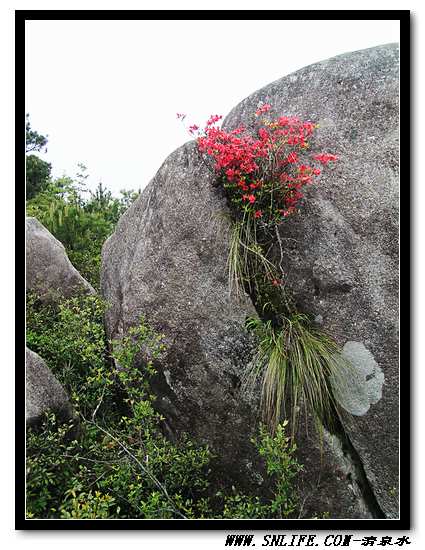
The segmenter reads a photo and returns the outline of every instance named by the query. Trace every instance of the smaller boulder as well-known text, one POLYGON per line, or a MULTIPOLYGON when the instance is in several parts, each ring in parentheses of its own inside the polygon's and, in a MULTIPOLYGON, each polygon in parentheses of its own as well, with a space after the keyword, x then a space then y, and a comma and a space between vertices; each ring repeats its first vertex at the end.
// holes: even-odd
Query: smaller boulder
POLYGON ((64 421, 74 418, 73 410, 66 393, 62 386, 47 366, 43 359, 36 353, 26 348, 26 424, 33 427, 40 423, 45 412, 50 410, 56 413, 64 421))
POLYGON ((26 284, 27 290, 34 292, 43 303, 53 303, 62 297, 68 298, 82 292, 89 293, 96 293, 93 288, 80 274, 71 263, 62 244, 35 218, 26 217, 26 284))

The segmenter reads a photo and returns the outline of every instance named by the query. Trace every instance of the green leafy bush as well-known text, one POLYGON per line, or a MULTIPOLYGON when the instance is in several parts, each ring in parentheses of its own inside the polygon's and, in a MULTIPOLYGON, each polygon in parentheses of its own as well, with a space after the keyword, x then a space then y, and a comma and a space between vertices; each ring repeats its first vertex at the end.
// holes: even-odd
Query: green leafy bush
POLYGON ((102 318, 106 306, 97 296, 87 296, 66 300, 56 307, 42 306, 33 296, 29 296, 27 306, 27 333, 29 346, 41 355, 69 393, 78 418, 72 423, 60 424, 53 414, 47 414, 43 426, 35 431, 29 428, 27 436, 27 517, 32 518, 186 518, 285 517, 294 512, 295 495, 292 482, 298 466, 281 430, 272 437, 261 431, 258 441, 259 452, 264 458, 276 489, 272 500, 267 501, 255 495, 247 495, 232 487, 226 493, 213 493, 211 482, 211 462, 213 455, 207 447, 197 445, 186 435, 176 442, 169 441, 162 433, 163 418, 154 410, 155 399, 149 389, 149 380, 155 372, 153 362, 164 350, 162 336, 154 332, 144 319, 120 340, 112 343, 113 353, 108 353, 102 318), (74 435, 78 424, 78 438, 74 435))
POLYGON ((286 434, 285 430, 288 420, 276 426, 275 434, 272 436, 265 425, 260 425, 260 434, 256 443, 260 454, 265 460, 267 473, 275 479, 274 497, 269 506, 270 510, 278 517, 288 517, 296 511, 297 504, 293 487, 296 475, 303 468, 298 463, 294 456, 296 450, 296 446, 286 434))
POLYGON ((271 435, 267 426, 260 424, 258 437, 252 440, 256 446, 260 455, 264 458, 267 473, 274 482, 273 495, 266 503, 257 496, 238 493, 223 496, 223 508, 221 518, 282 518, 295 517, 297 510, 297 497, 294 490, 295 478, 302 467, 295 458, 296 445, 286 435, 285 430, 288 423, 285 421, 276 427, 274 435, 271 435))
POLYGON ((97 289, 99 289, 101 253, 102 246, 105 241, 113 232, 120 217, 139 194, 133 191, 121 191, 121 198, 116 198, 100 183, 94 192, 86 190, 85 185, 86 174, 84 175, 85 167, 81 165, 81 173, 79 179, 75 180, 65 176, 49 182, 47 186, 27 201, 27 215, 35 217, 63 244, 72 263, 82 275, 97 289))

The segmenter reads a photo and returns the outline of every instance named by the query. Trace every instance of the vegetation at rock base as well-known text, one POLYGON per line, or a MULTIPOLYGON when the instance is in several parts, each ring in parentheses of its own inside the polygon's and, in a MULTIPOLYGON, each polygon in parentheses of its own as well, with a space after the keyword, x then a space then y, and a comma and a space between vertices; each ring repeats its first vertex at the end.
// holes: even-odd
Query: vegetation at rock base
POLYGON ((154 409, 155 397, 149 392, 149 380, 155 372, 153 362, 163 351, 162 336, 153 332, 144 319, 122 339, 113 343, 113 353, 108 353, 102 319, 106 305, 96 296, 74 297, 54 306, 42 306, 32 294, 27 299, 27 337, 29 347, 45 359, 49 367, 69 393, 77 416, 73 423, 60 424, 53 413, 47 414, 41 428, 27 430, 27 518, 281 518, 296 515, 297 501, 292 482, 300 468, 294 457, 295 447, 285 434, 285 424, 280 425, 274 437, 262 426, 255 442, 275 488, 269 500, 246 494, 234 487, 227 492, 212 491, 210 464, 214 457, 210 449, 197 445, 185 435, 174 444, 164 436, 161 429, 163 419, 154 409), (79 436, 75 439, 75 425, 79 436))

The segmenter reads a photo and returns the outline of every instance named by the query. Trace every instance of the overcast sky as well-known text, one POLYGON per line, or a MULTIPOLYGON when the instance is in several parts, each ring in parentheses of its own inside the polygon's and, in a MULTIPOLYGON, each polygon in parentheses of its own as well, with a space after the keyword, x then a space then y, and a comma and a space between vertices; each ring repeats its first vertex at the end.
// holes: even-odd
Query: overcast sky
POLYGON ((33 128, 49 136, 48 152, 42 157, 52 163, 54 176, 75 175, 77 164, 81 162, 88 167, 90 187, 95 187, 100 180, 116 194, 122 189, 143 188, 171 152, 190 138, 176 118, 176 112, 186 113, 191 122, 203 124, 211 114, 227 114, 234 105, 259 88, 281 77, 312 63, 347 52, 399 41, 399 21, 92 21, 28 21, 26 27, 26 106, 33 128))

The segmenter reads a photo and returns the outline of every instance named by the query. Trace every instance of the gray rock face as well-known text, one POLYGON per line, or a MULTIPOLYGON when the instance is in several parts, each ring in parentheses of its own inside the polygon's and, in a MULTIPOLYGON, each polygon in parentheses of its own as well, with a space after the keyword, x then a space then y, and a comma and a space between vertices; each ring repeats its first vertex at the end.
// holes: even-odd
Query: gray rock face
POLYGON ((398 150, 398 46, 391 44, 336 57, 308 67, 272 83, 247 98, 230 113, 223 125, 229 130, 243 123, 248 126, 259 101, 271 103, 278 116, 291 115, 317 122, 320 126, 311 150, 337 154, 340 160, 323 172, 320 182, 309 190, 305 205, 300 216, 290 218, 280 229, 285 248, 283 265, 287 275, 288 288, 292 289, 300 310, 313 314, 344 348, 357 372, 356 396, 347 408, 357 415, 347 420, 346 429, 363 465, 368 480, 385 517, 398 517, 399 453, 398 434, 399 374, 398 321, 398 214, 399 209, 398 150), (358 381, 363 378, 363 391, 358 394, 358 381))
POLYGON ((26 422, 27 426, 36 426, 42 419, 45 412, 51 410, 58 414, 64 420, 71 419, 73 415, 73 411, 65 391, 61 385, 49 369, 42 358, 34 352, 26 348, 26 422))
POLYGON ((26 217, 26 284, 27 290, 35 292, 42 302, 54 302, 61 296, 67 298, 80 292, 95 293, 94 289, 79 273, 71 263, 62 244, 35 218, 26 217))
POLYGON ((239 379, 251 357, 251 342, 244 330, 245 317, 256 313, 249 300, 240 302, 229 296, 226 270, 229 225, 223 215, 227 212, 226 201, 213 186, 214 178, 199 157, 196 145, 192 142, 180 148, 167 158, 155 177, 120 220, 115 232, 105 243, 102 253, 101 287, 103 296, 111 305, 106 314, 107 333, 110 338, 118 338, 132 326, 137 325, 141 315, 157 330, 165 335, 167 353, 157 366, 159 373, 152 387, 158 396, 156 405, 164 416, 171 436, 185 430, 199 441, 206 443, 221 457, 216 466, 222 479, 245 486, 258 484, 258 456, 250 441, 254 428, 256 411, 247 397, 238 393, 239 379))
MULTIPOLYGON (((166 355, 156 366, 160 371, 153 388, 158 397, 156 405, 165 417, 170 436, 183 431, 189 432, 198 442, 207 443, 219 457, 214 464, 215 477, 228 488, 233 484, 260 493, 267 490, 262 481, 264 473, 258 454, 249 440, 257 432, 259 388, 251 394, 240 390, 240 378, 245 373, 251 359, 251 342, 243 327, 246 317, 257 314, 248 299, 239 301, 229 295, 226 268, 229 243, 226 201, 213 186, 214 179, 198 156, 195 143, 188 143, 170 155, 148 186, 121 219, 116 230, 103 246, 101 285, 103 297, 112 305, 106 314, 106 325, 109 338, 117 338, 138 322, 141 315, 145 315, 148 322, 165 335, 168 348, 166 355)), ((327 511, 331 517, 369 517, 358 505, 358 499, 347 483, 345 472, 326 448, 323 457, 315 439, 304 437, 300 443, 301 449, 300 458, 308 474, 301 476, 300 491, 303 504, 302 517, 311 517, 327 511)))
MULTIPOLYGON (((281 234, 285 245, 284 266, 300 310, 311 313, 345 348, 357 372, 359 394, 356 411, 365 414, 348 419, 346 426, 355 452, 328 438, 321 453, 313 436, 301 434, 297 441, 304 469, 300 485, 303 518, 326 513, 335 518, 371 517, 379 506, 387 517, 397 517, 398 457, 398 333, 397 321, 398 159, 398 50, 394 44, 343 55, 306 68, 269 85, 247 98, 229 114, 224 125, 228 130, 244 123, 248 128, 259 101, 271 103, 279 115, 292 114, 321 124, 314 148, 319 152, 332 152, 341 157, 337 164, 323 175, 319 184, 310 190, 303 214, 284 225, 281 234), (378 500, 373 507, 359 488, 364 479, 378 500)), ((102 294, 111 304, 105 319, 109 338, 120 337, 143 316, 158 330, 165 334, 168 352, 157 365, 159 372, 154 388, 171 436, 184 430, 211 447, 220 458, 216 465, 224 483, 235 482, 247 487, 260 486, 262 471, 249 440, 255 429, 258 398, 239 392, 239 380, 251 361, 251 343, 243 329, 244 319, 255 312, 251 303, 229 297, 226 275, 229 230, 222 214, 228 212, 225 201, 213 184, 214 180, 191 143, 180 148, 167 159, 149 185, 121 219, 114 234, 105 243, 102 254, 102 294)))
MULTIPOLYGON (((200 442, 207 443, 219 458, 214 463, 213 469, 216 482, 229 488, 232 484, 258 493, 267 492, 263 466, 250 440, 257 432, 260 387, 249 393, 240 389, 240 380, 246 372, 252 356, 252 343, 243 327, 246 317, 257 314, 249 299, 238 300, 229 295, 226 268, 229 242, 226 201, 213 186, 214 178, 200 159, 194 143, 188 143, 170 155, 142 194, 122 217, 115 232, 106 242, 102 251, 101 291, 104 297, 111 305, 106 314, 106 325, 109 338, 118 338, 139 321, 141 314, 160 332, 166 335, 167 353, 156 366, 160 372, 152 385, 157 397, 156 405, 165 418, 170 438, 184 431, 200 442)), ((304 503, 302 512, 306 518, 327 511, 333 517, 366 517, 359 508, 356 496, 348 487, 343 470, 326 448, 321 463, 321 450, 314 439, 304 442, 300 458, 308 469, 308 476, 301 479, 300 490, 304 503)))

